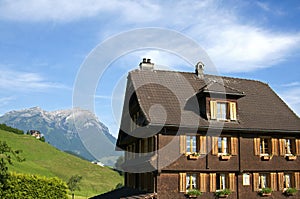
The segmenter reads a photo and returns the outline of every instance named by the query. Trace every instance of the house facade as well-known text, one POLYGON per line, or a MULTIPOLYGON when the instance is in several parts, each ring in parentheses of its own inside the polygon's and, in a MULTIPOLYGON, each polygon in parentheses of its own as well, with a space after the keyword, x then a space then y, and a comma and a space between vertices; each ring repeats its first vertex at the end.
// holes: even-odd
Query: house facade
POLYGON ((235 198, 259 198, 266 196, 273 198, 300 198, 300 119, 278 96, 268 85, 259 81, 203 74, 203 67, 201 63, 197 64, 195 72, 185 72, 154 70, 154 64, 149 60, 144 59, 139 69, 130 72, 128 77, 120 130, 116 147, 125 150, 125 162, 123 167, 125 171, 125 187, 139 190, 149 193, 155 193, 152 198, 176 198, 180 199, 194 197, 187 194, 192 190, 198 190, 203 194, 197 198, 216 198, 220 197, 235 198), (270 188, 272 193, 267 193, 270 188), (292 194, 288 191, 296 192, 292 194))

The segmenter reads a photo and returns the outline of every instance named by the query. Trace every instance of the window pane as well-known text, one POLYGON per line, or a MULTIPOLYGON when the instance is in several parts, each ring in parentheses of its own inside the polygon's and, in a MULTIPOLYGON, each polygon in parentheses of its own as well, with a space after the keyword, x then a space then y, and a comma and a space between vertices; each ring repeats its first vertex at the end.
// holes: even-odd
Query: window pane
POLYGON ((264 138, 261 138, 260 141, 260 153, 263 154, 268 154, 268 150, 269 152, 268 147, 268 140, 264 138))
POLYGON ((218 140, 218 153, 220 153, 227 154, 228 152, 227 138, 225 137, 219 137, 218 140))
POLYGON ((289 174, 284 174, 284 188, 287 188, 291 187, 291 175, 289 174))
POLYGON ((189 189, 196 189, 197 187, 197 175, 195 174, 187 174, 186 177, 186 187, 187 191, 189 189))
POLYGON ((260 174, 259 179, 259 188, 262 188, 260 189, 268 187, 267 184, 267 175, 265 174, 260 174))
POLYGON ((228 119, 227 118, 227 103, 222 103, 218 102, 217 105, 217 119, 224 120, 228 119))
POLYGON ((289 139, 285 139, 285 150, 286 154, 291 154, 291 140, 289 139))
POLYGON ((186 136, 186 152, 196 152, 196 136, 186 136))

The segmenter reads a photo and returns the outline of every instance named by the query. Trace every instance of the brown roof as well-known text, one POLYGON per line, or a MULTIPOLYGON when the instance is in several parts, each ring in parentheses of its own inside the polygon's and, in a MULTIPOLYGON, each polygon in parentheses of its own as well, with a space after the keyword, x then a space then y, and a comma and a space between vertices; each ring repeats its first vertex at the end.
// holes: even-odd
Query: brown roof
POLYGON ((144 115, 149 123, 154 125, 191 126, 208 127, 211 123, 204 117, 200 116, 197 105, 189 102, 195 101, 197 93, 206 90, 222 91, 222 84, 224 92, 230 93, 234 95, 240 95, 238 101, 238 122, 225 122, 224 128, 256 130, 300 131, 300 119, 278 96, 268 85, 259 81, 235 78, 215 76, 211 75, 206 75, 202 80, 193 73, 171 71, 153 70, 134 70, 129 73, 128 80, 128 84, 132 84, 137 96, 138 102, 144 115))
POLYGON ((149 193, 135 189, 124 187, 119 189, 118 189, 90 198, 91 199, 152 199, 156 198, 157 194, 155 193, 149 193))

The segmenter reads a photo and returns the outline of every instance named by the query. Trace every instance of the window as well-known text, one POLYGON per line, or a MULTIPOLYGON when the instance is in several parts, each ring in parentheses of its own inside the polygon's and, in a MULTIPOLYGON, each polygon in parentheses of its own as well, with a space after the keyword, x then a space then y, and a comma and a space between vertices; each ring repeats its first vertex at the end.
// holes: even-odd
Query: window
POLYGON ((236 102, 218 101, 212 101, 214 100, 210 101, 210 119, 214 119, 224 121, 230 120, 234 121, 237 120, 236 107, 236 102))
POLYGON ((196 136, 186 136, 186 152, 189 153, 197 152, 197 141, 196 136))
POLYGON ((260 154, 263 155, 269 155, 269 140, 265 138, 261 138, 260 141, 260 154))
POLYGON ((267 174, 259 174, 259 188, 261 189, 269 187, 268 186, 268 178, 267 174))
POLYGON ((228 107, 227 103, 221 102, 217 102, 217 119, 222 120, 226 120, 228 118, 227 115, 227 105, 228 107))
POLYGON ((284 143, 285 153, 287 155, 292 155, 292 153, 291 150, 292 152, 291 148, 292 148, 291 144, 291 140, 289 139, 284 139, 284 143))
POLYGON ((292 175, 289 173, 285 173, 284 175, 283 182, 284 188, 289 188, 293 186, 291 184, 292 180, 292 175))
POLYGON ((227 137, 219 137, 218 140, 218 153, 221 154, 225 154, 225 155, 229 153, 228 148, 228 146, 227 137))
POLYGON ((197 175, 195 174, 187 174, 186 177, 186 190, 196 189, 197 187, 197 175))
POLYGON ((217 174, 217 190, 223 190, 227 188, 228 187, 227 182, 227 178, 226 174, 217 174))

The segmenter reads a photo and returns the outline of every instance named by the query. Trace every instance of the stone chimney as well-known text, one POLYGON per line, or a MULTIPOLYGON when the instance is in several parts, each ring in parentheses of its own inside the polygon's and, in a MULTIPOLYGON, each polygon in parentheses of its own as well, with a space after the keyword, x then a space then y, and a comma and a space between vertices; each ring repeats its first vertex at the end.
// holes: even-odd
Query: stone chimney
POLYGON ((154 68, 154 63, 151 63, 151 59, 149 59, 143 58, 142 62, 139 64, 140 68, 140 70, 153 70, 154 68))
POLYGON ((200 79, 204 79, 204 64, 202 62, 198 62, 195 67, 195 72, 196 74, 200 79))

